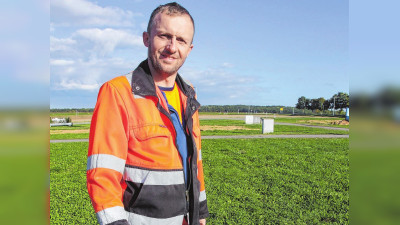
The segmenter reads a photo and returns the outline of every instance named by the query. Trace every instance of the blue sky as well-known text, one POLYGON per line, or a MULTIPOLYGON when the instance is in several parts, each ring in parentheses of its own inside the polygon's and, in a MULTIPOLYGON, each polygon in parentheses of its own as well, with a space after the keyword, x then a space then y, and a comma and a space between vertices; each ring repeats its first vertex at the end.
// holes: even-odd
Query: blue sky
MULTIPOLYGON (((322 1, 318 0, 296 1, 188 1, 177 1, 189 10, 195 21, 196 31, 194 39, 194 48, 179 73, 196 87, 200 103, 204 105, 219 104, 272 105, 294 106, 301 95, 310 98, 329 97, 340 91, 349 93, 349 76, 348 72, 349 50, 349 1, 322 1)), ((142 43, 142 32, 146 29, 149 16, 154 8, 167 2, 163 1, 116 0, 114 1, 64 0, 51 0, 50 7, 50 108, 94 107, 99 87, 106 81, 135 69, 138 64, 147 57, 147 50, 142 43)))

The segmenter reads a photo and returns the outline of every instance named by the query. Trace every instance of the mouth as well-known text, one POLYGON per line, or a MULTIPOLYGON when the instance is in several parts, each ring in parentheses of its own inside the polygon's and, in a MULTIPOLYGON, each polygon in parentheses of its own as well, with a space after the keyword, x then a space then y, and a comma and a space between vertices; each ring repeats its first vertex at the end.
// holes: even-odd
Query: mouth
POLYGON ((168 55, 162 54, 161 53, 160 58, 166 61, 172 62, 173 61, 177 59, 177 58, 171 55, 168 55))

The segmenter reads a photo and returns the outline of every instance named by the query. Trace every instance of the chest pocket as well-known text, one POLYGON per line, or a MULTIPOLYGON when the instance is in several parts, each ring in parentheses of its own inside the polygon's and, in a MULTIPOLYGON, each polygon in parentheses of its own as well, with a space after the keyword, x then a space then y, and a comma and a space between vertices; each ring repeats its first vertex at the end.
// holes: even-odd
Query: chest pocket
POLYGON ((161 124, 155 124, 153 123, 131 129, 131 136, 134 137, 130 139, 129 148, 130 154, 128 154, 128 164, 135 166, 143 167, 153 169, 173 169, 182 167, 178 152, 175 146, 174 140, 172 135, 169 129, 165 126, 161 124))
POLYGON ((147 141, 151 139, 158 138, 168 138, 166 137, 170 136, 170 132, 166 126, 161 124, 150 124, 135 128, 132 128, 134 136, 138 141, 147 141))

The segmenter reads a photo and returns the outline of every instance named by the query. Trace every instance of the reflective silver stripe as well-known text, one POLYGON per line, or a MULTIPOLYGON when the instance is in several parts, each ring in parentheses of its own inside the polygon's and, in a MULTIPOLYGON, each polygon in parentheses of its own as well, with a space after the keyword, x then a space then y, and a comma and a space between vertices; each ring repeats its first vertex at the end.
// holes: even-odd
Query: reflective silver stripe
POLYGON ((124 178, 125 180, 134 182, 138 183, 142 183, 146 185, 165 185, 184 184, 184 180, 183 171, 154 171, 136 168, 134 168, 126 167, 124 173, 124 178))
MULTIPOLYGON (((130 86, 132 86, 132 78, 133 72, 131 72, 125 75, 125 76, 128 81, 130 86)), ((139 95, 135 95, 132 93, 133 94, 135 99, 145 99, 144 97, 139 95)))
POLYGON ((198 155, 198 159, 199 161, 203 159, 202 158, 201 150, 200 148, 198 155))
POLYGON ((111 223, 119 220, 128 219, 128 212, 125 211, 123 207, 119 206, 115 206, 115 207, 108 208, 103 210, 96 213, 97 219, 100 225, 103 225, 111 223))
POLYGON ((199 202, 203 202, 202 201, 206 200, 206 194, 205 190, 203 191, 201 191, 199 197, 199 202))
POLYGON ((171 224, 182 224, 183 219, 184 215, 180 215, 175 217, 167 218, 159 219, 161 218, 156 218, 148 217, 125 211, 123 207, 119 206, 108 208, 107 209, 100 211, 96 214, 98 221, 100 225, 104 225, 120 220, 126 220, 132 225, 140 225, 144 224, 148 225, 171 224))
POLYGON ((158 225, 162 224, 175 225, 180 225, 182 224, 184 215, 180 215, 175 217, 159 219, 160 218, 153 218, 140 215, 133 213, 129 213, 128 220, 128 222, 132 225, 144 225, 142 224, 151 225, 158 225))
POLYGON ((146 99, 142 96, 138 95, 134 95, 134 98, 137 99, 146 99))
MULTIPOLYGON (((133 88, 141 88, 137 86, 134 86, 132 87, 132 78, 133 72, 131 72, 125 75, 125 76, 127 79, 129 83, 129 85, 133 88)), ((139 95, 135 95, 132 90, 132 93, 135 99, 145 99, 145 97, 139 95)))
POLYGON ((128 81, 130 86, 133 84, 131 84, 132 78, 132 72, 130 72, 124 76, 126 77, 128 81))
POLYGON ((96 168, 106 168, 114 170, 120 172, 122 175, 124 170, 125 164, 125 160, 115 156, 107 154, 96 154, 89 156, 87 162, 87 171, 96 168))

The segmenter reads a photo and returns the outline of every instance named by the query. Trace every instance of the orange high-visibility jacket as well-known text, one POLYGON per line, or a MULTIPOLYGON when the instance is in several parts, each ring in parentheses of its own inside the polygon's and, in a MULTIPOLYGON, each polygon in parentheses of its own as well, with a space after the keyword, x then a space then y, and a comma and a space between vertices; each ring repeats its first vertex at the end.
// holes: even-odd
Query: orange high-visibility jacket
POLYGON ((101 87, 92 119, 90 130, 87 170, 87 189, 100 224, 182 224, 184 215, 189 213, 189 224, 198 224, 200 219, 208 217, 208 212, 203 173, 198 109, 200 105, 195 98, 194 89, 190 86, 178 75, 176 79, 184 111, 185 129, 188 135, 189 177, 187 186, 185 183, 182 162, 176 144, 176 138, 175 129, 170 117, 167 104, 159 88, 155 85, 150 73, 146 59, 131 73, 113 79, 107 82, 101 87))

